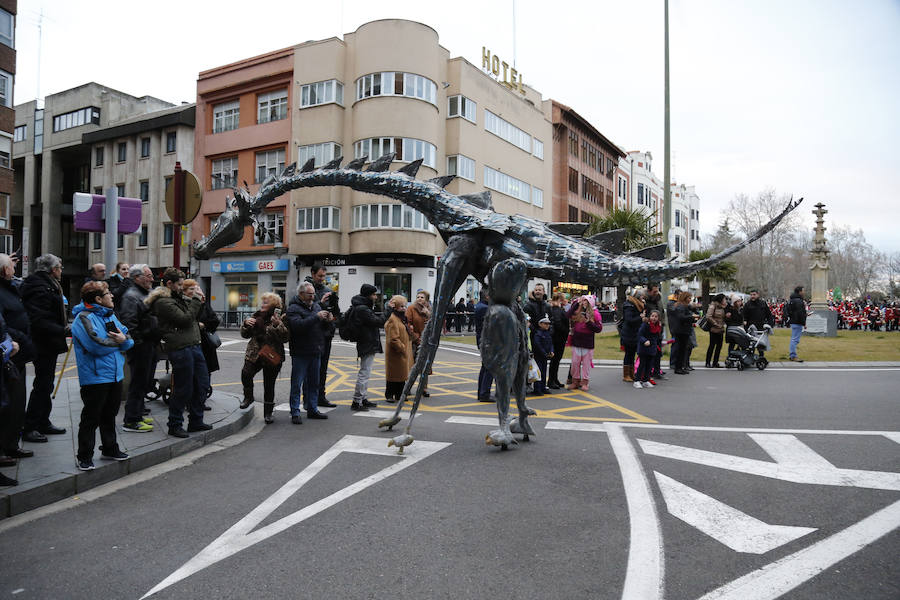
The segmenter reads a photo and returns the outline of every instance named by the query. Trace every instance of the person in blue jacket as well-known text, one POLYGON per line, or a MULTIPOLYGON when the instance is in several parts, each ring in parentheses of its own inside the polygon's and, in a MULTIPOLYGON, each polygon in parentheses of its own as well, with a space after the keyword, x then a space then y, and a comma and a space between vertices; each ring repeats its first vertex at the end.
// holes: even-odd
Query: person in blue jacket
POLYGON ((71 327, 78 370, 80 389, 83 406, 78 432, 77 467, 85 471, 94 469, 93 456, 97 428, 100 430, 102 457, 114 460, 126 460, 129 456, 119 449, 116 438, 115 421, 121 398, 125 352, 134 346, 126 328, 114 314, 114 297, 104 281, 89 281, 81 287, 82 302, 72 309, 74 320, 71 327))

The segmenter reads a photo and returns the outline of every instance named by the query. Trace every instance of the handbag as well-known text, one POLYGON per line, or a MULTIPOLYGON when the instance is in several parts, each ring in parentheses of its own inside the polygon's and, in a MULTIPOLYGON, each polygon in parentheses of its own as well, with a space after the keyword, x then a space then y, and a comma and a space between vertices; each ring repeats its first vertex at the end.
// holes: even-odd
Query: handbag
POLYGON ((698 327, 704 331, 708 332, 710 331, 711 323, 705 315, 697 322, 698 327))
POLYGON ((221 339, 217 333, 213 332, 207 332, 206 334, 207 340, 209 344, 216 348, 220 347, 222 343, 221 339))
POLYGON ((275 348, 269 344, 265 344, 259 349, 258 353, 259 357, 263 358, 271 367, 278 367, 282 363, 282 358, 275 348))

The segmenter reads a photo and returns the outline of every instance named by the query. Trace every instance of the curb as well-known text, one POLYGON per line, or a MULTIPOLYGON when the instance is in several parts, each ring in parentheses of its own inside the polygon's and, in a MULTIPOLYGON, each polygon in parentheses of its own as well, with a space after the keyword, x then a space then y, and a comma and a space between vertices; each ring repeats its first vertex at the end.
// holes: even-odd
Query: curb
POLYGON ((124 462, 98 460, 95 470, 73 473, 61 473, 8 488, 0 492, 0 519, 11 517, 76 495, 91 489, 172 459, 196 449, 216 442, 238 432, 251 422, 254 412, 252 408, 244 411, 237 410, 217 423, 212 430, 194 433, 189 438, 183 439, 168 437, 154 447, 134 453, 124 462))

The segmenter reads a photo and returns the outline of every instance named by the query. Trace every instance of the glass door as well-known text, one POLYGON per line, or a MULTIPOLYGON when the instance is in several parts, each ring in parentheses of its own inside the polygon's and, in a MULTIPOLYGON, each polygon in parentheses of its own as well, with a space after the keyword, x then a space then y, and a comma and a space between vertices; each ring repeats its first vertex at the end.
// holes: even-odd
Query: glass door
POLYGON ((411 294, 411 274, 405 273, 375 273, 375 286, 380 290, 381 295, 376 298, 374 310, 383 313, 384 309, 384 305, 393 295, 402 294, 409 301, 411 294))

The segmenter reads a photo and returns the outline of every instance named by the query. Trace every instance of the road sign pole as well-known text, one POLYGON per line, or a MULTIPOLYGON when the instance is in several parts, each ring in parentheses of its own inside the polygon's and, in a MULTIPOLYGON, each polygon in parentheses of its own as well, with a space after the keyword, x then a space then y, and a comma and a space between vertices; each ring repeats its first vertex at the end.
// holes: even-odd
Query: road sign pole
POLYGON ((176 162, 174 170, 174 177, 173 181, 174 189, 174 221, 173 225, 174 233, 174 241, 173 258, 174 266, 180 269, 181 226, 183 214, 185 178, 180 162, 176 162))
POLYGON ((117 242, 119 213, 118 208, 118 191, 116 186, 112 186, 106 189, 106 199, 104 211, 105 227, 105 236, 106 242, 104 256, 108 272, 114 272, 115 266, 117 262, 117 250, 118 246, 117 242))

